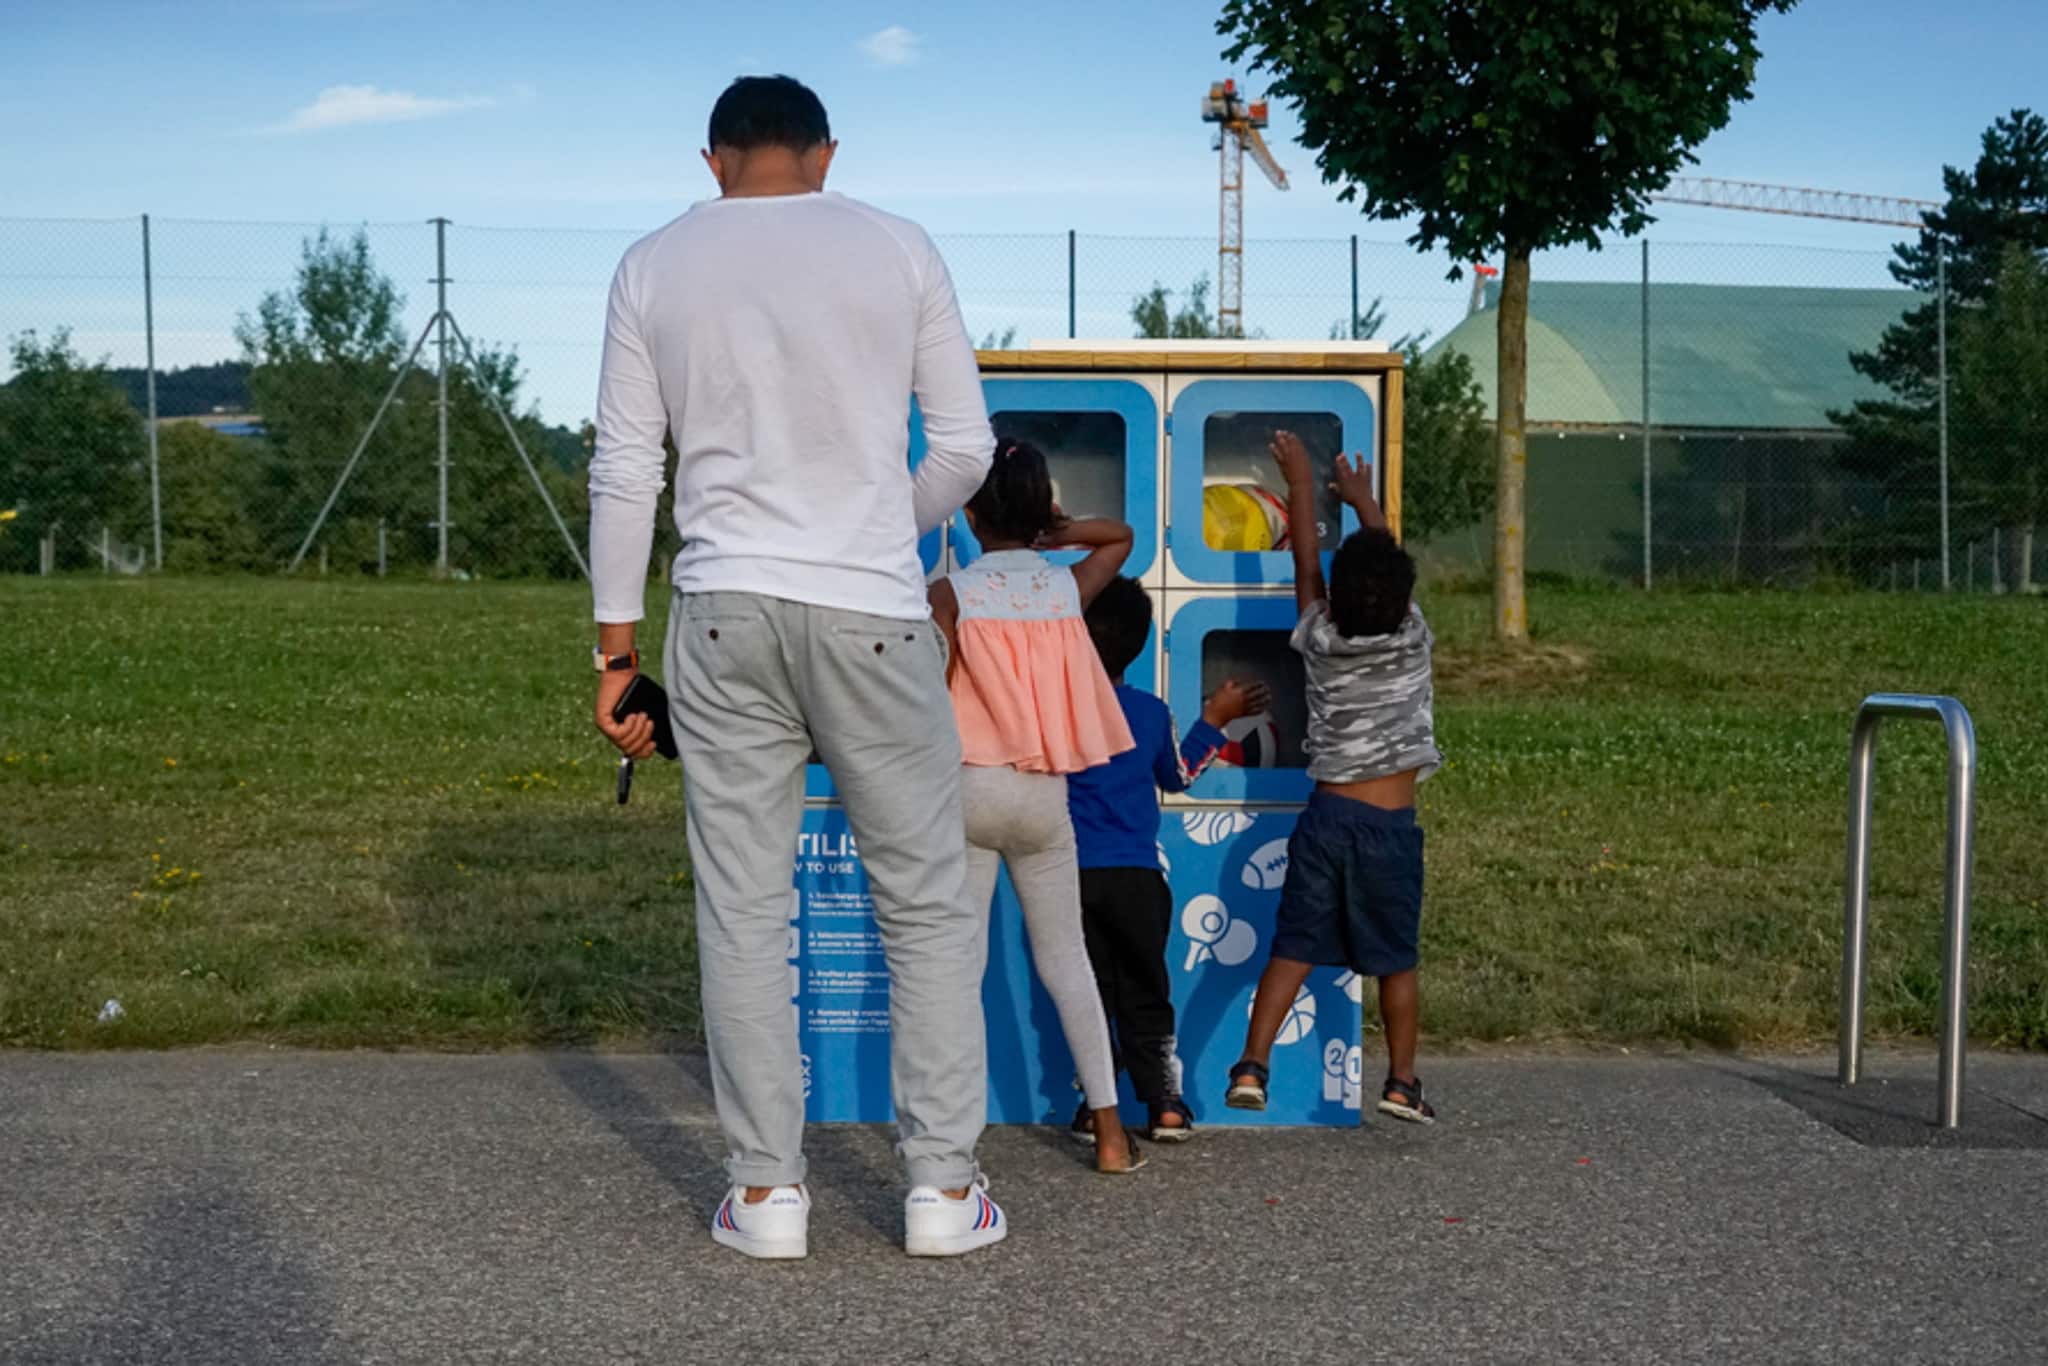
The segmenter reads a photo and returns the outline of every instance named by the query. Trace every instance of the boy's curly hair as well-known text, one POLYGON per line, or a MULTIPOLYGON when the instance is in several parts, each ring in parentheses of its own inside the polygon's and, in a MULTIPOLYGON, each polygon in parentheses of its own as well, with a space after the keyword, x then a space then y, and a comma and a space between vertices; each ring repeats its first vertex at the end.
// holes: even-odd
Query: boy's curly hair
POLYGON ((1118 577, 1109 582, 1083 613, 1086 625, 1105 671, 1112 680, 1119 679, 1142 652, 1150 634, 1154 613, 1153 601, 1134 578, 1118 577))
POLYGON ((1332 559, 1328 588, 1331 617, 1338 632, 1347 638, 1386 635, 1399 629, 1409 613, 1417 571, 1413 559, 1387 529, 1368 528, 1357 531, 1345 539, 1332 559))

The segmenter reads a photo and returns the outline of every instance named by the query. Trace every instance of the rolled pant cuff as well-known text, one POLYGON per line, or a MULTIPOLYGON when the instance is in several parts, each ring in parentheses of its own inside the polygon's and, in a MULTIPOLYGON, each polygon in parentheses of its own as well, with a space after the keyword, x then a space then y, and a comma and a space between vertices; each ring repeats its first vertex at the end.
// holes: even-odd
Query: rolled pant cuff
POLYGON ((971 1159, 940 1160, 934 1159, 909 1164, 907 1170, 911 1187, 931 1186, 942 1191, 959 1189, 971 1186, 981 1173, 978 1164, 971 1159))
POLYGON ((801 1156, 790 1162, 782 1163, 748 1162, 729 1158, 725 1163, 725 1169, 732 1184, 745 1187, 768 1188, 797 1185, 805 1181, 807 1174, 807 1161, 801 1156))

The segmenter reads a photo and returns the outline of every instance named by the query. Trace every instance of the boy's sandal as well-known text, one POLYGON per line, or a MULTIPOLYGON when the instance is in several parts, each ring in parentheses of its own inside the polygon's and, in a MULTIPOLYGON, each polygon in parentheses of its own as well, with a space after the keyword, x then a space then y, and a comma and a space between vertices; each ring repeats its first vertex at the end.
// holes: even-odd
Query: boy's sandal
POLYGON ((1435 1122, 1436 1114, 1424 1097, 1419 1077, 1405 1082, 1391 1076, 1386 1079, 1378 1106, 1379 1111, 1409 1122, 1431 1124, 1435 1122))
POLYGON ((1227 1107, 1249 1110, 1264 1110, 1267 1105, 1267 1089, 1270 1079, 1268 1066, 1246 1057, 1234 1065, 1230 1071, 1230 1084, 1225 1100, 1227 1107), (1240 1077, 1250 1077, 1252 1081, 1240 1081, 1240 1077))
POLYGON ((1149 1107, 1146 1135, 1149 1140, 1160 1143, 1184 1143, 1194 1135, 1193 1113, 1181 1098, 1175 1097, 1149 1107), (1168 1115, 1178 1116, 1180 1123, 1171 1125, 1163 1122, 1168 1115))
POLYGON ((1079 1105, 1069 1127, 1069 1136, 1078 1143, 1093 1145, 1095 1138, 1095 1125, 1093 1113, 1084 1099, 1079 1105))

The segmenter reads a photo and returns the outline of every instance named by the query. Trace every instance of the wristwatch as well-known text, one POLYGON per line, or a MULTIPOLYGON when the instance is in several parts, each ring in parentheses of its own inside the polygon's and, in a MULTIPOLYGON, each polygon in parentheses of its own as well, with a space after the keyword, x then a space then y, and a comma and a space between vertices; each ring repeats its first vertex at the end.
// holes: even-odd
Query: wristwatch
POLYGON ((600 673, 615 672, 636 672, 639 664, 639 656, 636 648, 623 655, 607 655, 602 648, 594 648, 593 653, 593 664, 595 671, 600 673))

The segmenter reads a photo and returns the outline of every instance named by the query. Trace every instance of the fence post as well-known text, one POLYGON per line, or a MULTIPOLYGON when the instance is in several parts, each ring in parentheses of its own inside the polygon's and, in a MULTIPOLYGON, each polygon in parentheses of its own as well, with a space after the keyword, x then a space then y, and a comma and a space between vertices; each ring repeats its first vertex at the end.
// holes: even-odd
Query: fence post
POLYGON ((1077 338, 1076 242, 1076 230, 1070 229, 1068 233, 1068 281, 1069 339, 1077 338))
POLYGON ((160 571, 163 567, 163 544, 161 510, 158 421, 155 375, 153 317, 153 286, 150 223, 149 215, 145 212, 141 217, 146 359, 145 385, 146 391, 146 427, 151 491, 154 567, 160 571))
POLYGON ((1650 244, 1646 237, 1641 244, 1641 323, 1640 327, 1641 379, 1642 496, 1643 538, 1643 584, 1646 591, 1653 587, 1652 497, 1652 472, 1650 362, 1650 244))
POLYGON ((449 358, 448 339, 448 318, 446 296, 445 230, 448 220, 443 216, 432 220, 436 227, 437 274, 434 282, 437 287, 437 414, 438 532, 437 575, 445 579, 449 573, 448 530, 448 428, 447 375, 449 358))
POLYGON ((380 517, 378 525, 378 577, 382 578, 386 576, 387 568, 387 532, 386 519, 380 517))
POLYGON ((1355 341, 1359 339, 1359 282, 1358 237, 1355 233, 1350 236, 1350 322, 1348 330, 1350 338, 1355 341))
POLYGON ((1945 248, 1938 240, 1936 246, 1937 282, 1938 439, 1939 487, 1939 512, 1942 564, 1942 586, 1944 591, 1951 590, 1949 476, 1948 382, 1946 335, 1946 293, 1945 248))

